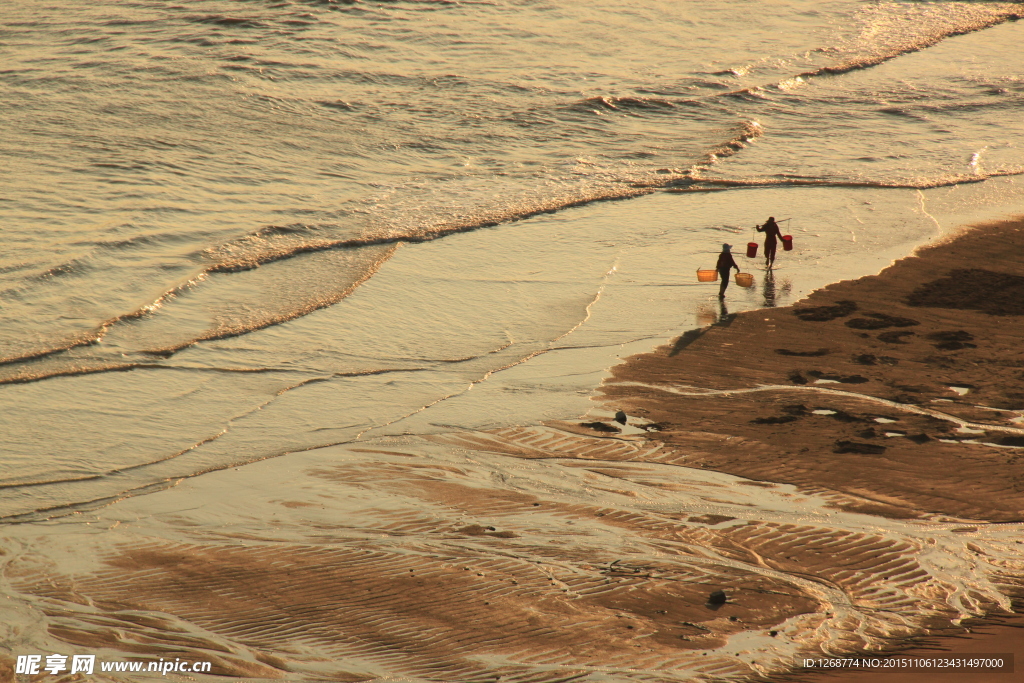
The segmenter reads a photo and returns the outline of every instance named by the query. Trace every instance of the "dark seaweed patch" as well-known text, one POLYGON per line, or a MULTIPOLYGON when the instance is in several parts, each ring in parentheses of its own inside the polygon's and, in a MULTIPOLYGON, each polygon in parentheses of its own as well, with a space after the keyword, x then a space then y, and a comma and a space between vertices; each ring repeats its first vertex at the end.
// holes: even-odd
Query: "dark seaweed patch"
POLYGON ((835 305, 817 307, 793 309, 793 313, 802 320, 807 321, 824 322, 849 315, 857 310, 857 304, 851 300, 838 301, 835 305))
POLYGON ((807 374, 818 379, 834 381, 846 384, 859 384, 869 382, 868 378, 858 375, 845 376, 829 374, 816 370, 809 370, 807 374))
POLYGON ((833 408, 818 407, 813 410, 829 410, 834 412, 827 416, 839 421, 847 423, 859 422, 863 422, 864 418, 859 418, 844 411, 833 408))
POLYGON ((958 350, 968 348, 977 348, 976 344, 965 342, 947 341, 949 342, 942 342, 934 345, 936 349, 945 350, 958 350))
POLYGON ((807 357, 819 357, 824 356, 830 353, 829 348, 822 348, 812 351, 794 351, 787 349, 783 349, 775 349, 775 353, 784 356, 807 357))
POLYGON ((853 362, 863 365, 874 365, 878 364, 894 366, 898 364, 899 360, 893 357, 885 356, 876 356, 872 354, 861 354, 853 357, 853 362))
POLYGON ((990 315, 1024 315, 1024 276, 1014 275, 982 269, 959 269, 952 271, 947 275, 922 285, 907 297, 907 303, 912 306, 973 310, 978 310, 990 315))
POLYGON ((834 453, 841 454, 882 454, 886 451, 886 447, 880 445, 857 442, 846 440, 840 440, 835 443, 834 453))
POLYGON ((847 321, 844 324, 849 327, 856 329, 872 330, 893 327, 906 327, 920 325, 919 321, 907 318, 892 316, 880 313, 868 313, 866 318, 854 318, 847 321))
POLYGON ((927 338, 936 341, 949 341, 966 342, 974 340, 974 336, 965 330, 953 330, 949 331, 938 331, 927 335, 927 338))
POLYGON ((926 335, 930 339, 939 342, 934 344, 935 348, 942 350, 957 350, 967 348, 976 348, 976 344, 970 343, 974 340, 974 336, 965 330, 953 330, 949 331, 940 331, 926 335))
POLYGON ((777 416, 757 418, 751 420, 751 423, 758 424, 782 424, 796 421, 798 418, 793 415, 785 415, 781 416, 777 416))
POLYGON ((877 338, 882 342, 894 344, 906 344, 907 342, 903 341, 903 337, 916 335, 913 331, 892 331, 879 334, 877 338))

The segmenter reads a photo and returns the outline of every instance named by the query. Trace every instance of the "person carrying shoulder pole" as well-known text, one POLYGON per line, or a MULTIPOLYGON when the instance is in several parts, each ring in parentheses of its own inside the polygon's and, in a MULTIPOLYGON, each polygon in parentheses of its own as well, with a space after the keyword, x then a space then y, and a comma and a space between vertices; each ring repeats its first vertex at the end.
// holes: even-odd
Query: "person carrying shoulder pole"
POLYGON ((766 233, 764 249, 765 247, 766 268, 771 269, 774 263, 777 245, 777 239, 782 237, 780 229, 773 216, 769 217, 768 221, 762 226, 755 226, 757 231, 766 233))
POLYGON ((731 253, 731 244, 723 243, 721 252, 718 258, 716 268, 721 279, 719 298, 724 298, 726 290, 729 284, 731 269, 734 268, 739 272, 740 268, 735 262, 731 253))

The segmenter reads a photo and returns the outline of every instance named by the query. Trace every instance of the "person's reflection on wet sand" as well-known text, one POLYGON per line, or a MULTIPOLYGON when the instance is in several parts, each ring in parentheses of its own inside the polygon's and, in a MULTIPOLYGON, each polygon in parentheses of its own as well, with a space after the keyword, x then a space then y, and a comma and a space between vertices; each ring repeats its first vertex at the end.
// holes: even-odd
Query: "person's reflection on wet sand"
POLYGON ((765 307, 776 307, 776 288, 773 270, 767 270, 763 282, 762 291, 765 307))
POLYGON ((695 312, 696 324, 700 326, 705 326, 712 325, 717 322, 719 317, 717 312, 709 302, 698 306, 695 312))
POLYGON ((718 322, 728 319, 729 313, 724 299, 719 299, 719 315, 718 322))

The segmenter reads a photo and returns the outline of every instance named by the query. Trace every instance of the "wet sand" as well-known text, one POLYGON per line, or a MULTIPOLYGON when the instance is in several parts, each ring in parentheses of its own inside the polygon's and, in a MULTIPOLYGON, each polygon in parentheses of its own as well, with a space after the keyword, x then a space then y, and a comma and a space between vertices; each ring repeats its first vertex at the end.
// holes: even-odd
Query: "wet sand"
MULTIPOLYGON (((877 275, 830 285, 793 307, 723 316, 715 325, 680 336, 673 344, 630 359, 613 369, 602 390, 609 404, 657 423, 659 441, 689 451, 688 465, 768 482, 792 484, 806 491, 833 497, 835 508, 893 519, 946 521, 963 534, 1024 519, 1024 328, 1024 221, 981 225, 901 260, 877 275)), ((938 638, 931 647, 907 649, 907 654, 1016 652, 1020 664, 1024 643, 1021 619, 984 624, 969 635, 938 618, 922 631, 938 638)), ((874 681, 959 681, 1020 680, 1018 674, 841 672, 803 673, 783 680, 874 681)), ((808 566, 806 554, 789 567, 827 578, 849 590, 847 562, 834 555, 808 566)), ((1009 571, 1002 578, 1004 590, 1020 612, 1024 589, 1020 574, 1009 571)), ((895 555, 880 555, 861 568, 885 574, 895 555)), ((774 552, 768 563, 782 567, 787 563, 774 552)), ((909 643, 892 640, 886 647, 900 650, 909 643)), ((988 605, 993 614, 1005 613, 1005 606, 988 605)))
MULTIPOLYGON (((1024 366, 1018 300, 974 291, 935 307, 926 286, 971 261, 1003 276, 984 276, 1006 289, 1023 270, 1024 224, 977 227, 953 242, 923 249, 876 276, 829 286, 793 308, 761 310, 733 316, 616 366, 601 389, 605 406, 579 421, 475 431, 444 428, 313 449, 177 481, 173 488, 40 525, 13 525, 3 547, 3 587, 11 596, 12 652, 95 652, 106 658, 210 660, 218 675, 296 680, 491 682, 743 680, 784 674, 795 658, 817 652, 898 652, 929 637, 953 653, 965 643, 955 619, 1019 612, 1024 594, 1024 463, 1021 383, 1024 366), (610 419, 619 407, 629 413, 625 427, 610 419), (725 603, 709 600, 720 589, 725 603)), ((1015 632, 994 625, 995 637, 977 641, 982 652, 1004 651, 1015 632)), ((841 680, 838 674, 787 673, 796 680, 841 680)))
POLYGON ((841 282, 818 291, 796 306, 727 316, 713 326, 683 335, 672 345, 632 358, 612 370, 613 377, 601 388, 608 401, 661 425, 660 441, 692 449, 689 464, 763 481, 790 483, 807 490, 839 493, 838 507, 896 518, 944 516, 988 522, 1024 521, 1024 424, 1012 421, 1024 407, 1024 223, 982 226, 945 243, 924 248, 875 276, 841 282))

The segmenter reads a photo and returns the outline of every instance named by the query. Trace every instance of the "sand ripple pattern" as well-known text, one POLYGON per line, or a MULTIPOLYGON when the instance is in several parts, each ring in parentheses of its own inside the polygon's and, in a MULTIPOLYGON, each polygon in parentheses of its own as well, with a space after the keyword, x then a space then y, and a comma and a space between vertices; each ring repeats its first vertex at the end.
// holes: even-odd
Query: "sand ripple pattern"
MULTIPOLYGON (((35 609, 57 647, 101 648, 141 658, 178 656, 210 660, 228 675, 355 681, 389 679, 424 681, 604 681, 737 680, 753 673, 782 670, 799 653, 875 648, 922 629, 949 629, 951 620, 1001 607, 1021 591, 1008 576, 1020 573, 1013 547, 1022 525, 892 520, 843 511, 836 495, 818 494, 686 466, 693 453, 641 437, 587 436, 568 423, 549 426, 387 439, 293 455, 286 475, 255 471, 284 467, 280 460, 247 466, 255 484, 236 499, 210 474, 164 494, 171 502, 158 527, 115 523, 102 542, 68 534, 9 554, 3 577, 23 609, 35 609), (716 609, 706 603, 711 590, 726 590, 730 601, 716 609), (248 524, 254 509, 277 520, 269 528, 248 524), (281 481, 271 492, 258 484, 281 481), (219 524, 195 524, 212 516, 219 524)), ((130 518, 136 501, 124 501, 117 519, 130 518)))

